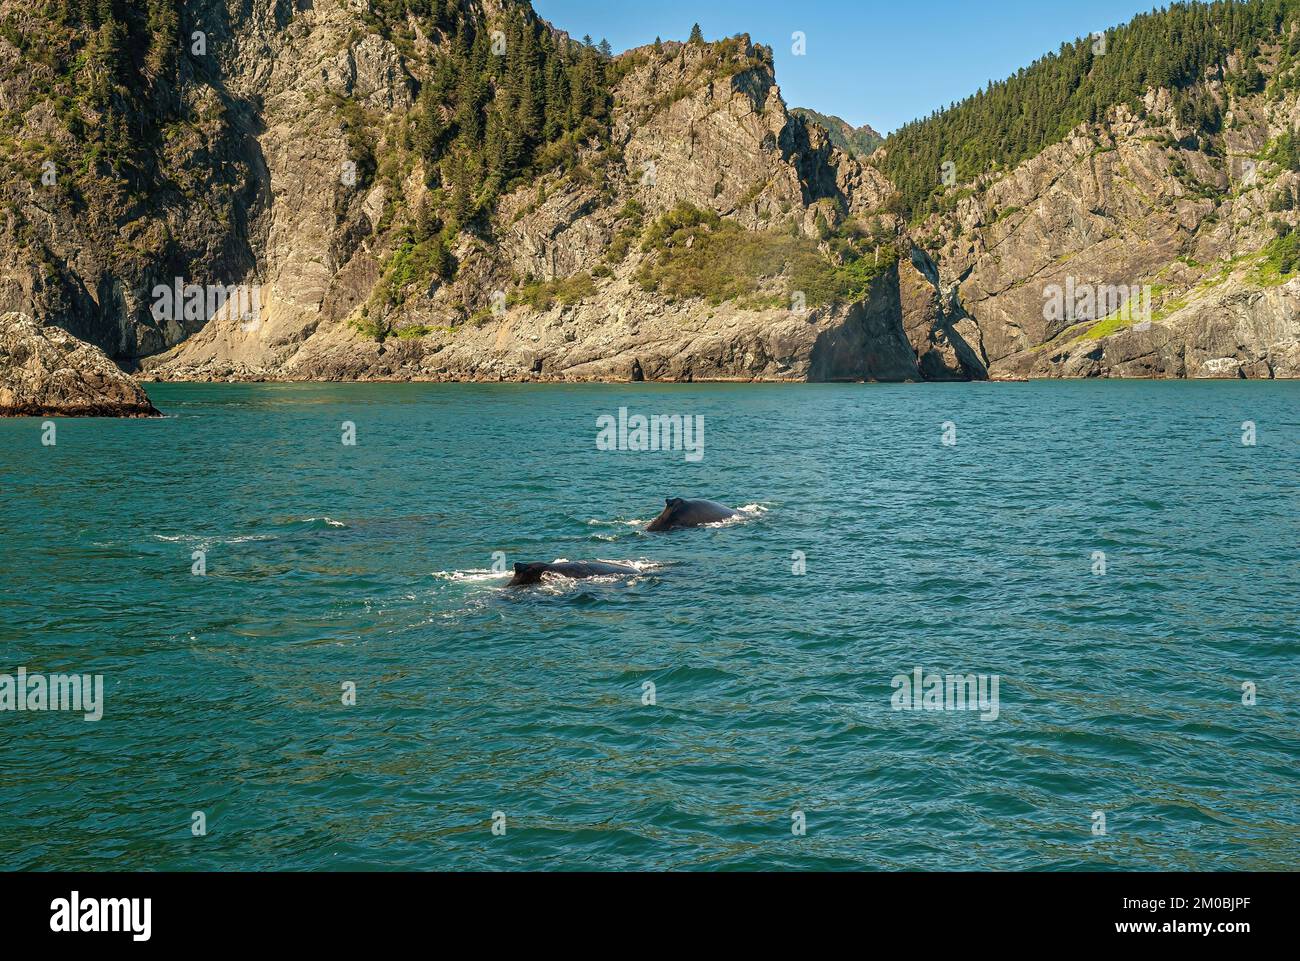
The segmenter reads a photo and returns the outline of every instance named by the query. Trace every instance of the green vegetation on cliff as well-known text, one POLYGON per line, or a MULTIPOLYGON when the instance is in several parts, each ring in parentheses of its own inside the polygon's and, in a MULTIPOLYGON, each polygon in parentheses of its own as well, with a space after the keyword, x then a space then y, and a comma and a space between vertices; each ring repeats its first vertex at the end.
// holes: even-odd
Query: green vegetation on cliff
POLYGON ((242 210, 251 202, 250 173, 242 143, 247 136, 246 117, 214 80, 221 61, 215 43, 182 0, 33 0, 7 4, 0 18, 0 47, 8 59, 0 102, 0 200, 7 212, 0 220, 0 249, 12 251, 10 269, 42 272, 36 300, 42 317, 116 355, 157 348, 146 296, 157 279, 186 275, 197 258, 209 272, 225 276, 241 275, 249 265, 238 238, 242 210))
POLYGON ((529 281, 520 286, 514 299, 539 311, 550 310, 557 301, 562 304, 574 304, 593 296, 596 290, 593 278, 589 273, 580 273, 570 277, 551 281, 529 281))
POLYGON ((1223 108, 1198 84, 1207 78, 1222 80, 1229 93, 1240 95, 1263 90, 1267 83, 1260 64, 1276 55, 1272 84, 1279 89, 1300 88, 1300 0, 1219 0, 1213 3, 1177 3, 1137 18, 1100 36, 1079 39, 951 107, 904 126, 889 138, 881 167, 898 188, 906 207, 916 219, 943 206, 942 164, 954 163, 957 182, 968 182, 986 171, 1016 165, 1062 139, 1079 123, 1100 121, 1111 106, 1127 103, 1141 115, 1141 98, 1150 87, 1173 89, 1180 121, 1210 136, 1218 132, 1223 108))
POLYGON ((824 246, 794 230, 751 231, 714 213, 683 202, 645 228, 640 247, 649 255, 635 276, 642 289, 675 299, 701 298, 715 305, 733 300, 743 307, 790 307, 796 294, 802 294, 808 308, 865 297, 874 281, 896 263, 899 255, 891 244, 877 243, 870 231, 852 224, 827 237, 824 246))
POLYGON ((1262 259, 1253 274, 1254 281, 1262 286, 1274 286, 1282 284, 1300 272, 1300 233, 1286 225, 1280 225, 1280 235, 1264 248, 1262 259))
POLYGON ((615 69, 610 59, 588 39, 575 42, 553 32, 526 4, 511 6, 497 22, 484 23, 469 13, 458 0, 382 0, 373 4, 372 24, 401 50, 420 85, 416 106, 395 147, 421 159, 429 187, 435 190, 447 219, 459 228, 489 208, 509 187, 555 169, 571 170, 578 164, 580 144, 607 142, 615 69), (440 44, 434 55, 422 57, 413 40, 415 30, 440 44))
POLYGON ((384 278, 368 303, 372 317, 455 277, 457 266, 450 252, 462 230, 470 228, 486 236, 497 200, 509 190, 555 172, 590 182, 596 175, 583 167, 583 153, 607 156, 613 87, 620 70, 608 55, 608 45, 574 41, 552 30, 527 4, 509 5, 500 16, 484 22, 460 0, 376 0, 371 6, 370 25, 400 50, 418 88, 415 105, 393 128, 375 132, 357 110, 342 118, 363 180, 369 166, 388 187, 386 193, 394 207, 380 227, 397 222, 400 240, 383 264, 384 278), (406 178, 418 166, 430 192, 416 209, 406 207, 406 178), (433 50, 416 42, 421 37, 437 45, 433 50))
POLYGON ((46 0, 34 3, 36 16, 0 18, 0 36, 16 47, 26 63, 27 99, 10 115, 0 110, 0 130, 17 130, 41 105, 47 105, 57 125, 44 125, 40 141, 19 141, 0 135, 0 161, 23 181, 34 182, 49 168, 57 192, 84 204, 83 189, 113 198, 142 197, 151 190, 180 186, 177 169, 159 169, 159 158, 170 126, 186 120, 176 94, 182 12, 179 0, 46 0))

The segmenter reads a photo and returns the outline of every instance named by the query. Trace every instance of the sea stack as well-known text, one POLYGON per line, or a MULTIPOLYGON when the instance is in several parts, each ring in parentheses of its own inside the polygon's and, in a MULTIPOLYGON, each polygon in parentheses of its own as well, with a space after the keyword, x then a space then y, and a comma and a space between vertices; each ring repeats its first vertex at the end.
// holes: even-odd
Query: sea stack
POLYGON ((161 415, 140 386, 120 369, 99 349, 78 339, 60 328, 42 326, 25 314, 11 312, 0 315, 0 417, 153 417, 161 415))

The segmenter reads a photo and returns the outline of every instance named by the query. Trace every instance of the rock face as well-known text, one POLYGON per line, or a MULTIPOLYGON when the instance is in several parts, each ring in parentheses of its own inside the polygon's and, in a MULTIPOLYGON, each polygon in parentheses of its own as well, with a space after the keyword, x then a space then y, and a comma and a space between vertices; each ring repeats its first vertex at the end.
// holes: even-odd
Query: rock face
POLYGON ((937 266, 923 250, 914 247, 908 260, 899 264, 900 309, 907 337, 917 357, 919 374, 925 379, 938 381, 986 379, 988 375, 978 327, 964 312, 952 297, 945 298, 942 293, 937 266))
POLYGON ((38 326, 30 317, 12 312, 0 315, 0 416, 17 417, 34 416, 150 417, 160 416, 142 389, 126 375, 98 348, 80 341, 59 328, 38 326))
MULTIPOLYGON (((147 363, 143 376, 182 380, 232 379, 453 381, 457 380, 608 381, 899 381, 924 379, 915 350, 901 324, 897 271, 886 275, 866 300, 797 312, 783 309, 743 310, 731 305, 663 304, 624 277, 611 281, 602 300, 549 309, 509 311, 501 321, 418 338, 390 339, 381 344, 359 338, 344 324, 322 325, 282 367, 249 366, 234 356, 213 357, 227 342, 219 329, 206 330, 176 351, 147 363)), ((944 379, 974 379, 983 375, 978 361, 965 368, 955 357, 945 370, 931 363, 927 354, 926 364, 944 379)))
POLYGON ((1102 337, 1067 337, 1038 349, 1010 355, 994 368, 998 373, 1025 376, 1228 379, 1300 378, 1300 277, 1276 287, 1254 290, 1247 279, 1221 283, 1222 288, 1170 313, 1148 327, 1130 326, 1102 337))
MULTIPOLYGON (((1295 209, 1274 213, 1280 197, 1300 192, 1300 175, 1261 159, 1273 139, 1300 124, 1296 91, 1238 97, 1211 85, 1224 108, 1226 148, 1201 144, 1180 124, 1166 91, 1150 91, 1141 119, 1122 106, 1017 167, 958 183, 951 210, 916 226, 902 221, 893 184, 853 146, 874 133, 784 105, 769 50, 743 36, 713 44, 660 43, 614 57, 608 129, 571 138, 572 162, 505 182, 487 210, 447 239, 455 272, 388 294, 422 204, 445 210, 449 184, 409 149, 450 35, 427 16, 395 24, 366 0, 196 0, 181 6, 180 34, 203 27, 211 54, 180 57, 173 81, 148 80, 137 117, 157 126, 149 154, 124 173, 103 164, 77 186, 45 185, 37 158, 6 153, 43 143, 63 164, 83 162, 67 109, 46 94, 60 66, 30 57, 0 35, 0 111, 17 126, 0 150, 0 311, 20 311, 94 344, 144 379, 346 380, 950 380, 1034 377, 1298 377, 1297 281, 1260 276, 1260 258, 1278 220, 1297 225, 1295 209), (673 295, 643 281, 657 254, 642 247, 643 231, 684 204, 755 234, 796 236, 834 270, 846 266, 845 239, 869 237, 880 270, 867 282, 805 307, 790 264, 773 265, 750 296, 673 295), (1044 308, 1047 290, 1088 286, 1152 289, 1150 317, 1129 321, 1095 310, 1054 317, 1044 308), (257 292, 255 317, 231 309, 157 312, 157 290, 184 283, 257 292), (379 170, 357 177, 358 158, 372 148, 379 170), (558 295, 528 296, 549 284, 558 295)), ((464 0, 455 7, 486 31, 531 8, 522 0, 464 0)), ((20 29, 43 16, 22 0, 0 0, 0 15, 20 29)))
MULTIPOLYGON (((896 271, 889 271, 864 301, 807 309, 747 309, 732 302, 672 301, 643 290, 634 278, 646 259, 637 245, 599 277, 611 243, 626 224, 623 212, 634 202, 647 223, 685 201, 756 231, 791 221, 806 235, 856 216, 877 214, 892 190, 881 174, 834 149, 826 132, 788 112, 776 86, 769 54, 743 37, 725 46, 671 44, 624 53, 629 65, 614 93, 611 155, 595 183, 553 175, 509 193, 501 199, 490 239, 465 234, 455 252, 460 265, 456 280, 409 300, 391 325, 413 333, 376 341, 358 335, 356 317, 380 276, 391 241, 375 233, 384 197, 373 194, 337 215, 312 210, 310 205, 340 194, 336 174, 347 153, 340 135, 331 149, 326 119, 307 111, 300 122, 267 124, 260 151, 267 158, 308 145, 327 162, 298 155, 270 168, 271 181, 290 178, 292 193, 271 192, 268 239, 257 258, 264 276, 262 323, 252 330, 234 318, 215 321, 171 351, 142 359, 142 377, 164 379, 624 380, 638 369, 649 380, 922 379, 916 356, 902 327, 896 271), (598 275, 592 291, 575 301, 542 309, 506 300, 522 276, 551 282, 580 274, 598 275), (478 316, 467 324, 460 304, 478 305, 478 316), (320 225, 337 223, 332 235, 319 236, 320 225), (509 305, 492 311, 494 295, 509 305)), ((364 71, 388 84, 347 92, 399 111, 410 102, 395 51, 371 54, 388 67, 364 71)), ((291 90, 328 72, 318 65, 276 68, 266 82, 282 73, 291 90)), ((296 33, 304 39, 332 29, 324 14, 307 11, 295 18, 296 33)), ((286 92, 256 90, 259 101, 270 105, 291 96, 286 92)), ((293 50, 333 50, 330 42, 301 40, 293 50)), ((425 189, 417 175, 407 182, 415 205, 425 189)), ((981 376, 982 367, 973 364, 944 376, 981 376)), ((887 231, 902 233, 897 218, 883 214, 887 231)), ((284 46, 276 62, 295 56, 284 46)))
POLYGON ((1294 228, 1300 221, 1292 199, 1300 188, 1300 175, 1262 158, 1270 141, 1300 124, 1298 95, 1230 97, 1215 83, 1209 92, 1222 101, 1226 118, 1226 157, 1210 150, 1179 122, 1164 91, 1149 92, 1142 120, 1124 106, 1113 109, 1105 123, 1080 126, 1070 137, 1000 177, 975 181, 950 215, 933 217, 917 231, 940 265, 938 283, 974 322, 992 377, 1300 377, 1300 279, 1269 278, 1260 272, 1263 252, 1281 222, 1294 228), (1049 301, 1069 291, 1096 293, 1097 306, 1077 295, 1074 315, 1053 313, 1049 301), (1099 305, 1112 290, 1150 309, 1117 311, 1099 305))

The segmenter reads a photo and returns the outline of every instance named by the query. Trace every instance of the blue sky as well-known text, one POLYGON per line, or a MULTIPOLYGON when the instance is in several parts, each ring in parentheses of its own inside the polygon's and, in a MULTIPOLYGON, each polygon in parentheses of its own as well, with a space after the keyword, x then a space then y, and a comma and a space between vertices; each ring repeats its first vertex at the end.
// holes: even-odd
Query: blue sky
POLYGON ((802 0, 531 0, 538 14, 576 37, 608 38, 616 52, 651 42, 656 38, 685 40, 697 20, 709 40, 744 32, 775 49, 778 82, 787 103, 841 116, 855 125, 869 123, 883 134, 975 91, 990 79, 1002 79, 1068 40, 1124 22, 1156 5, 1150 0, 1088 0, 1074 3, 1055 0, 903 0, 802 0), (795 30, 807 35, 807 55, 792 56, 790 37, 795 30))

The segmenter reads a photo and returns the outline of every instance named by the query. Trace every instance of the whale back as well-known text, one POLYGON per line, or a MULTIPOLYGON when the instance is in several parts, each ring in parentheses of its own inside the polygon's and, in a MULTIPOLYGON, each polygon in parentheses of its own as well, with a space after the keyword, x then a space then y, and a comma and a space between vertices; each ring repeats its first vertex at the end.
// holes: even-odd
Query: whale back
POLYGON ((663 512, 647 526, 646 531, 660 531, 683 527, 691 527, 720 521, 735 516, 738 512, 717 502, 706 500, 687 500, 679 498, 667 498, 663 512))
POLYGON ((634 566, 623 563, 596 561, 558 561, 550 563, 516 563, 514 576, 507 586, 512 587, 536 584, 541 582, 545 573, 552 573, 564 577, 579 579, 613 575, 633 576, 641 572, 634 566))

